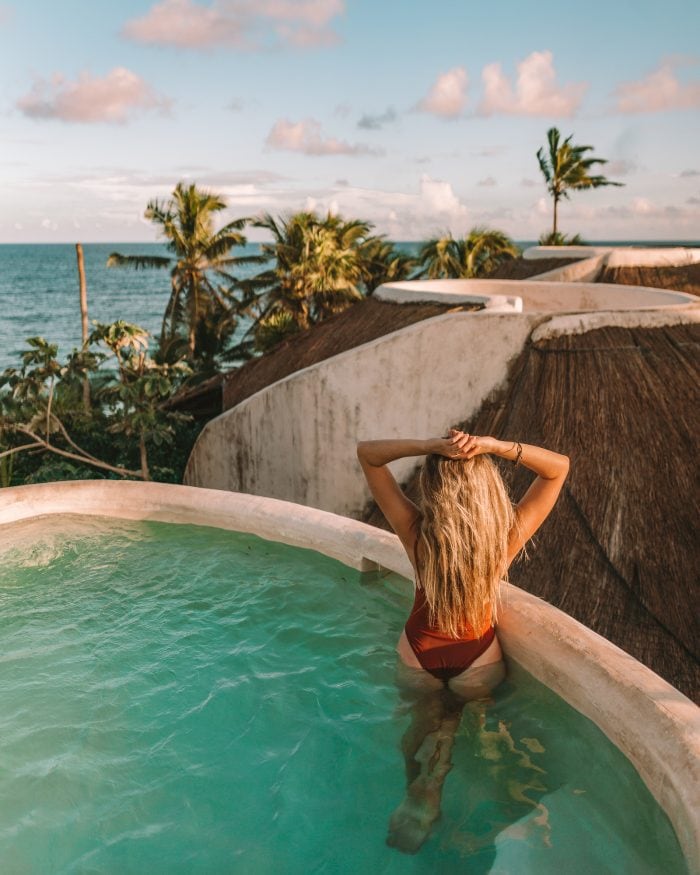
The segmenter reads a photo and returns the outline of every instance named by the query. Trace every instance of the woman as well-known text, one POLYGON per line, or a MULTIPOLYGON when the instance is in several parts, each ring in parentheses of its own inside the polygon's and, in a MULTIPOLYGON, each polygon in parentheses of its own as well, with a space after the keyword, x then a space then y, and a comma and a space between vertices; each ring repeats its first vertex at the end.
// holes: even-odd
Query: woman
POLYGON ((500 581, 506 576, 509 565, 551 512, 569 470, 568 457, 536 446, 469 434, 452 428, 447 437, 424 440, 380 440, 360 442, 356 451, 373 497, 401 541, 414 568, 416 584, 413 608, 397 645, 399 657, 398 681, 403 688, 427 694, 414 708, 414 721, 403 740, 408 786, 407 798, 392 817, 388 842, 411 853, 422 844, 439 813, 442 783, 449 769, 452 744, 465 702, 488 694, 505 676, 504 662, 495 629, 500 581), (421 507, 417 507, 403 492, 386 466, 399 458, 427 455, 420 477, 421 507), (512 505, 500 474, 488 455, 499 456, 531 469, 537 476, 517 505, 512 505))

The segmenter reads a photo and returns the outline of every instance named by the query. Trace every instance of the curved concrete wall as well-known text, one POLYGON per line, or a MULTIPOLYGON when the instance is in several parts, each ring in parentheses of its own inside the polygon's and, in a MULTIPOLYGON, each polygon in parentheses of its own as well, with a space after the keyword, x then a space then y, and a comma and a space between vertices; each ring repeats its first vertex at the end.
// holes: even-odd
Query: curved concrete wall
POLYGON ((652 247, 583 246, 537 246, 526 249, 523 253, 523 257, 528 260, 551 258, 577 258, 586 259, 596 256, 603 256, 608 267, 678 267, 700 262, 700 247, 652 247))
MULTIPOLYGON (((538 317, 525 314, 503 314, 486 311, 449 313, 411 326, 297 372, 254 395, 208 423, 195 444, 185 474, 186 484, 280 498, 351 516, 359 516, 369 497, 356 459, 355 444, 359 439, 383 436, 433 437, 477 410, 484 397, 505 380, 509 361, 519 353, 538 317)), ((407 478, 416 463, 412 458, 398 461, 395 468, 398 478, 407 478)))
MULTIPOLYGON (((456 301, 497 295, 506 312, 487 309, 475 312, 455 312, 423 321, 295 373, 261 391, 209 422, 198 438, 188 462, 184 480, 189 485, 244 492, 288 500, 351 516, 359 516, 370 496, 355 460, 356 440, 411 435, 420 438, 443 433, 451 424, 470 418, 487 396, 505 382, 510 361, 519 354, 533 329, 556 314, 572 314, 567 326, 578 332, 605 325, 667 324, 697 318, 700 300, 684 293, 616 285, 527 281, 441 280, 384 285, 374 294, 381 299, 456 301), (522 313, 512 302, 522 300, 522 313)), ((394 466, 399 479, 407 478, 416 462, 405 458, 394 466)))
MULTIPOLYGON (((687 293, 655 289, 647 287, 597 283, 552 281, 539 277, 531 280, 498 280, 474 279, 408 281, 381 285, 374 293, 375 298, 399 303, 431 301, 462 303, 469 300, 476 301, 493 300, 504 311, 534 313, 597 311, 602 310, 640 310, 648 308, 671 308, 700 303, 700 299, 687 293), (522 303, 518 305, 518 297, 522 303)), ((552 271, 542 276, 556 273, 552 271)))
MULTIPOLYGON (((672 822, 692 873, 700 873, 700 708, 640 663, 567 615, 538 598, 505 584, 504 603, 498 629, 505 653, 595 723, 630 760, 672 822)), ((264 538, 320 551, 358 569, 382 566, 409 578, 411 567, 397 538, 367 525, 316 510, 252 496, 162 484, 110 481, 82 481, 0 489, 0 525, 49 514, 86 514, 131 519, 145 519, 208 525, 256 534, 264 538)), ((4 532, 0 544, 12 546, 4 532)))

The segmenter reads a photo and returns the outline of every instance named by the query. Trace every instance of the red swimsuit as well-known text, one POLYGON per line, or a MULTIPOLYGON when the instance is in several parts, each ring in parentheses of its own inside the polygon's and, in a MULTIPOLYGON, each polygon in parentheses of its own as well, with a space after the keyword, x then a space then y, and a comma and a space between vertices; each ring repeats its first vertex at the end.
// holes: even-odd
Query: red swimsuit
POLYGON ((473 663, 480 655, 484 653, 495 637, 495 630, 491 623, 481 631, 481 635, 456 639, 442 633, 429 624, 429 608, 422 587, 416 586, 413 608, 405 626, 405 632, 408 641, 422 667, 437 678, 445 681, 461 673, 473 663))

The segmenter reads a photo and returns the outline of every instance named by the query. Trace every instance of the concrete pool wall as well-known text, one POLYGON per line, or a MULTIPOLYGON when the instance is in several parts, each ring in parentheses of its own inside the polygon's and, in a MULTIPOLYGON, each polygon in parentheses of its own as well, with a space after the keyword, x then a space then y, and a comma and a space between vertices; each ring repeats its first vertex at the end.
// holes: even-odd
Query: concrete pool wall
MULTIPOLYGON (((691 873, 700 874, 700 709, 668 683, 608 641, 549 604, 513 586, 505 584, 498 632, 506 654, 576 709, 593 721, 630 760, 674 827, 691 873)), ((164 484, 101 480, 53 483, 0 489, 0 544, 3 550, 13 548, 2 525, 48 515, 77 514, 212 526, 246 533, 323 553, 359 570, 386 569, 410 579, 412 570, 397 537, 368 525, 319 510, 256 496, 164 484)))

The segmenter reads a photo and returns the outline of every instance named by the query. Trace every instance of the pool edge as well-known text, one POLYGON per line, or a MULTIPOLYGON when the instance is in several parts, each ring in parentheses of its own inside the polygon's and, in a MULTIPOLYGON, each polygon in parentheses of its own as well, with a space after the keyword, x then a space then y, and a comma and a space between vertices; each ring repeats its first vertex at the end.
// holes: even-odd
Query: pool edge
MULTIPOLYGON (((691 875, 700 874, 700 791, 700 711, 694 703, 649 669, 599 635, 551 605, 508 584, 498 629, 505 651, 535 677, 596 724, 628 758, 671 821, 691 875)), ((0 490, 0 525, 53 514, 77 514, 205 525, 244 532, 291 545, 313 549, 362 571, 379 565, 410 579, 411 567, 396 536, 351 519, 277 499, 178 485, 103 480, 99 481, 69 481, 8 488, 0 490)))

